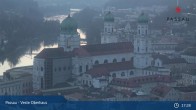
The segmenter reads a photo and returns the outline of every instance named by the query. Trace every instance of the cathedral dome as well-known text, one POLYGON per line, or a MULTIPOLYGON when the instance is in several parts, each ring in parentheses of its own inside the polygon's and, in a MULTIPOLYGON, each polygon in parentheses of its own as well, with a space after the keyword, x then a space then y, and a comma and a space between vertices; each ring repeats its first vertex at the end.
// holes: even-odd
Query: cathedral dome
POLYGON ((109 22, 114 22, 114 17, 112 13, 110 12, 109 12, 105 15, 104 20, 104 21, 109 22))
POLYGON ((138 18, 138 22, 141 23, 148 23, 149 20, 148 16, 143 13, 141 13, 141 14, 138 18))
POLYGON ((71 18, 69 14, 68 17, 62 21, 61 26, 61 31, 62 33, 73 34, 77 33, 78 24, 77 23, 72 17, 71 18))

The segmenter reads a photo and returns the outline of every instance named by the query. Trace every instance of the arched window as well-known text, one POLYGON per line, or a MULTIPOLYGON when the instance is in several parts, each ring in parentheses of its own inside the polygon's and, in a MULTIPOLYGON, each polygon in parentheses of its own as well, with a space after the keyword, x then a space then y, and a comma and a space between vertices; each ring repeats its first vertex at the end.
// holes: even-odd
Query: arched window
POLYGON ((126 75, 125 74, 123 71, 121 74, 122 77, 126 75))
POLYGON ((86 65, 86 71, 88 71, 89 67, 90 66, 86 65))
POLYGON ((131 57, 131 61, 135 60, 134 59, 134 57, 131 57))
POLYGON ((116 77, 116 73, 113 73, 112 76, 114 79, 116 77))
POLYGON ((43 78, 41 78, 41 88, 43 88, 43 78))
POLYGON ((65 67, 64 65, 63 70, 66 71, 66 66, 65 67))
POLYGON ((79 67, 79 72, 82 72, 82 66, 79 67))
POLYGON ((98 65, 99 63, 99 61, 97 59, 95 62, 95 65, 98 65))
POLYGON ((116 63, 117 61, 117 59, 113 59, 113 63, 116 63))
POLYGON ((133 75, 135 73, 132 71, 130 71, 130 75, 133 75))
POLYGON ((105 28, 105 32, 107 32, 107 28, 105 28))
POLYGON ((108 62, 108 60, 104 60, 104 64, 107 64, 108 62))
POLYGON ((41 71, 43 71, 43 67, 41 67, 41 71))
POLYGON ((68 66, 68 70, 72 69, 71 68, 71 66, 68 66))
POLYGON ((122 62, 125 62, 125 58, 122 58, 122 62))

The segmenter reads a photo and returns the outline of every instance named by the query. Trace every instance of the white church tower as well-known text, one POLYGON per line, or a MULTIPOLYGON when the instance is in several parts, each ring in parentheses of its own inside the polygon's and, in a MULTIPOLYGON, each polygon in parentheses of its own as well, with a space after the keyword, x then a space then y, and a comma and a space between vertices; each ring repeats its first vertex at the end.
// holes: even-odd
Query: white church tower
POLYGON ((138 19, 137 34, 134 38, 134 67, 139 69, 143 69, 148 67, 151 66, 151 56, 152 50, 151 39, 149 35, 148 24, 149 20, 147 16, 143 12, 139 17, 138 19))
POLYGON ((110 12, 108 12, 104 17, 104 30, 102 34, 101 35, 101 44, 112 43, 117 43, 118 41, 116 32, 115 27, 114 17, 112 13, 110 12))
POLYGON ((77 23, 69 14, 68 17, 62 21, 61 26, 61 33, 58 39, 58 47, 60 47, 64 48, 64 51, 71 51, 75 48, 79 48, 80 46, 80 37, 77 31, 78 25, 77 27, 77 23))

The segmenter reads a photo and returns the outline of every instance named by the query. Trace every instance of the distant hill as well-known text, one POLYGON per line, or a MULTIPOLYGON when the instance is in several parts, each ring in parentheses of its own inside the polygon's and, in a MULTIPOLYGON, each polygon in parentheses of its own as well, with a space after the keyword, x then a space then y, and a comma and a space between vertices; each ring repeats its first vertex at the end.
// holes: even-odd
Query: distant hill
POLYGON ((70 8, 78 8, 82 9, 88 7, 94 8, 98 8, 101 9, 105 4, 105 3, 109 1, 110 0, 34 0, 37 1, 41 9, 45 16, 46 15, 57 14, 61 14, 66 13, 69 9, 70 8))
POLYGON ((12 63, 15 64, 17 63, 19 57, 23 55, 25 52, 31 48, 35 49, 39 47, 40 42, 44 41, 43 40, 47 43, 48 42, 53 43, 56 41, 56 37, 57 35, 58 37, 60 24, 57 22, 45 22, 43 18, 43 14, 40 11, 38 5, 35 1, 31 0, 0 0, 0 36, 3 36, 8 42, 5 46, 5 50, 0 50, 0 62, 2 62, 6 59, 12 63))
MULTIPOLYGON (((177 2, 176 0, 109 0, 111 1, 107 2, 105 6, 114 6, 118 8, 132 8, 140 6, 145 6, 160 5, 175 6, 176 6, 177 2)), ((196 3, 196 0, 178 0, 180 1, 180 5, 183 6, 185 6, 189 4, 196 3)))

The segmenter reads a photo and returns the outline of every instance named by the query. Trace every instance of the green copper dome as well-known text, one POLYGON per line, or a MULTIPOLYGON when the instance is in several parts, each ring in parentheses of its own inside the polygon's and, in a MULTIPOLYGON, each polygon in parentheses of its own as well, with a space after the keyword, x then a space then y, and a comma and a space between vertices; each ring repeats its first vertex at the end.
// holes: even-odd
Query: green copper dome
POLYGON ((110 12, 109 12, 105 15, 104 20, 106 22, 114 22, 114 17, 112 13, 110 12))
POLYGON ((78 26, 76 21, 71 17, 70 16, 69 14, 68 17, 62 21, 61 26, 61 32, 64 33, 69 34, 73 34, 77 33, 77 30, 78 26))
POLYGON ((148 16, 143 13, 141 13, 141 14, 138 18, 138 22, 141 23, 148 23, 149 20, 148 16))

